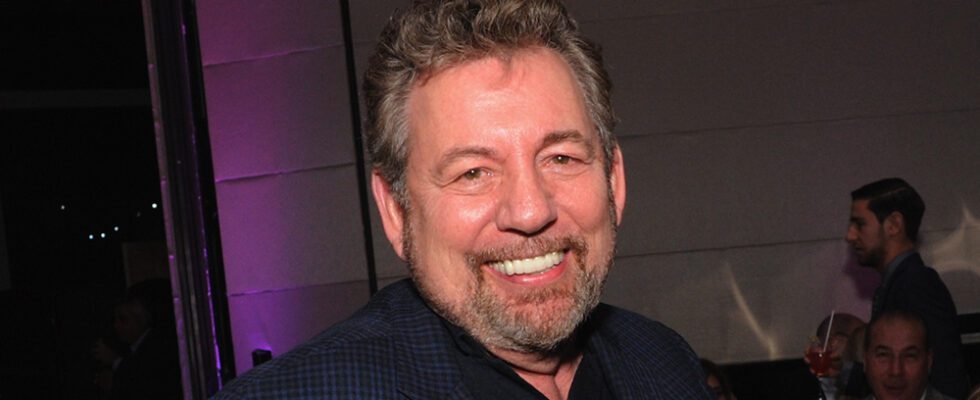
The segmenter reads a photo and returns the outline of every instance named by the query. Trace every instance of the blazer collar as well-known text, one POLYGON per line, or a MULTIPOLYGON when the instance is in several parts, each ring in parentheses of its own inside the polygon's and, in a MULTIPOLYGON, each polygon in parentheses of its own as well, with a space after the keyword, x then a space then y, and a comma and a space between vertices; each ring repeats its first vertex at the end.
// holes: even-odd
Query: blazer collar
POLYGON ((393 326, 395 330, 392 351, 396 364, 398 391, 407 399, 473 399, 465 389, 460 372, 448 348, 452 344, 452 340, 440 318, 424 301, 412 283, 408 279, 394 284, 400 286, 394 307, 395 313, 393 326))
MULTIPOLYGON (((467 391, 456 363, 448 347, 454 344, 439 316, 426 304, 409 280, 394 284, 399 286, 393 326, 396 331, 392 351, 397 364, 398 390, 407 399, 437 399, 470 400, 474 397, 467 391)), ((583 328, 588 336, 588 345, 595 353, 608 383, 617 398, 669 399, 659 386, 657 378, 662 371, 647 370, 644 366, 649 363, 634 357, 645 357, 623 350, 617 333, 606 331, 613 328, 607 323, 612 309, 601 303, 592 313, 583 328), (616 338, 607 341, 605 337, 616 338), (619 375, 628 372, 627 376, 619 375)))
POLYGON ((601 366, 605 378, 616 398, 631 399, 635 398, 654 399, 667 399, 671 398, 665 394, 658 379, 662 372, 647 368, 649 360, 637 359, 646 356, 630 351, 625 351, 623 347, 624 341, 632 340, 616 332, 617 323, 610 321, 612 308, 604 304, 599 304, 589 317, 585 328, 589 333, 588 345, 596 356, 601 366))

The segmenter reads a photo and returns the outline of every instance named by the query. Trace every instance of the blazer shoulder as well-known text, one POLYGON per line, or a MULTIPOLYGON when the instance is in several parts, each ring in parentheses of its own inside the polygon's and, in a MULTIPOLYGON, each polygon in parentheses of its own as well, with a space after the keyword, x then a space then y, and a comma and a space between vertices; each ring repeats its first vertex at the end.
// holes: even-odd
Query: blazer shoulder
POLYGON ((589 322, 596 324, 600 339, 596 347, 604 356, 615 386, 628 398, 709 398, 697 356, 684 339, 672 329, 663 324, 633 312, 606 305, 600 305, 595 312, 595 319, 589 322))
POLYGON ((370 393, 360 393, 366 390, 377 395, 383 387, 395 387, 393 370, 397 367, 392 352, 396 334, 392 328, 392 322, 400 303, 398 298, 405 294, 403 288, 395 288, 377 293, 369 303, 349 318, 325 330, 306 342, 238 377, 219 392, 215 399, 266 398, 326 398, 371 398, 370 393), (290 396, 302 392, 304 396, 290 396))
POLYGON ((931 267, 924 264, 920 262, 907 265, 901 273, 895 276, 894 280, 891 284, 892 288, 915 291, 937 291, 943 293, 948 293, 948 289, 937 271, 931 267))
POLYGON ((626 340, 671 345, 682 344, 684 348, 688 346, 683 338, 672 329, 661 323, 634 312, 605 304, 599 304, 591 318, 593 323, 597 324, 604 337, 626 340))

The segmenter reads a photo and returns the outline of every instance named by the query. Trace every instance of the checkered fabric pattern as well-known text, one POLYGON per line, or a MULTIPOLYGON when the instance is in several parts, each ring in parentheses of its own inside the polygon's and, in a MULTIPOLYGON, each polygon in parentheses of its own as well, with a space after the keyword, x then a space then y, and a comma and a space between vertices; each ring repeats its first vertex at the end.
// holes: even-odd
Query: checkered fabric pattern
MULTIPOLYGON (((349 319, 329 329, 297 348, 242 375, 217 394, 216 400, 235 399, 473 399, 462 383, 462 378, 449 351, 452 341, 440 319, 423 301, 409 279, 389 286, 374 296, 370 303, 349 319)), ((590 323, 598 324, 598 330, 589 339, 599 358, 601 367, 616 397, 622 399, 710 399, 697 358, 680 336, 664 326, 636 314, 601 304, 590 317, 590 323)))

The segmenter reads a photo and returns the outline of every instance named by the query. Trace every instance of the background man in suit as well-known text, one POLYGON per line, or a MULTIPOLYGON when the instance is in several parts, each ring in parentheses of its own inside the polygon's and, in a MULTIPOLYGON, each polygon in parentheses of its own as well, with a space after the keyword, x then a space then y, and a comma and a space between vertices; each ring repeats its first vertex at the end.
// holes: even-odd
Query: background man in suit
POLYGON ((968 385, 962 356, 956 309, 949 291, 935 270, 925 265, 917 251, 918 233, 925 207, 921 197, 908 183, 898 178, 889 178, 867 184, 852 192, 852 204, 846 240, 853 250, 859 264, 877 270, 882 276, 882 282, 875 292, 872 308, 872 320, 889 309, 908 309, 924 318, 929 332, 929 344, 935 355, 929 382, 942 393, 955 398, 963 398, 967 395, 968 385))
POLYGON ((111 369, 112 373, 108 378, 108 399, 115 400, 137 399, 158 400, 178 399, 181 395, 180 370, 172 298, 169 279, 154 279, 135 284, 127 290, 125 298, 116 308, 113 326, 120 340, 128 346, 128 352, 118 354, 100 340, 93 350, 95 358, 111 369))
POLYGON ((616 232, 625 202, 625 180, 622 155, 613 133, 614 120, 609 95, 610 84, 596 47, 583 38, 561 4, 553 0, 417 1, 411 9, 389 21, 365 75, 366 139, 373 164, 372 187, 387 238, 410 269, 412 279, 389 286, 353 317, 293 351, 259 367, 230 385, 219 397, 303 398, 670 399, 709 399, 697 357, 675 332, 638 315, 598 303, 602 286, 613 259, 616 232))

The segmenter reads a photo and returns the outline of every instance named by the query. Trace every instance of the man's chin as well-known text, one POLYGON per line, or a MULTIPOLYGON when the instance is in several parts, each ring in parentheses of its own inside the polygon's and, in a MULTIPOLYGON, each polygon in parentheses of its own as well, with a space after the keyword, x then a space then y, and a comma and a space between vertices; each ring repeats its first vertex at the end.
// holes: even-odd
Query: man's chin
POLYGON ((577 327, 591 309, 588 305, 578 303, 574 297, 565 293, 550 293, 546 295, 533 294, 520 299, 492 304, 483 304, 481 309, 474 311, 480 314, 490 334, 486 339, 497 338, 491 341, 494 346, 521 352, 545 352, 553 350, 572 335, 577 327))
POLYGON ((887 386, 883 387, 884 392, 882 398, 885 399, 916 399, 918 398, 912 395, 910 389, 906 386, 894 385, 892 386, 887 386))

